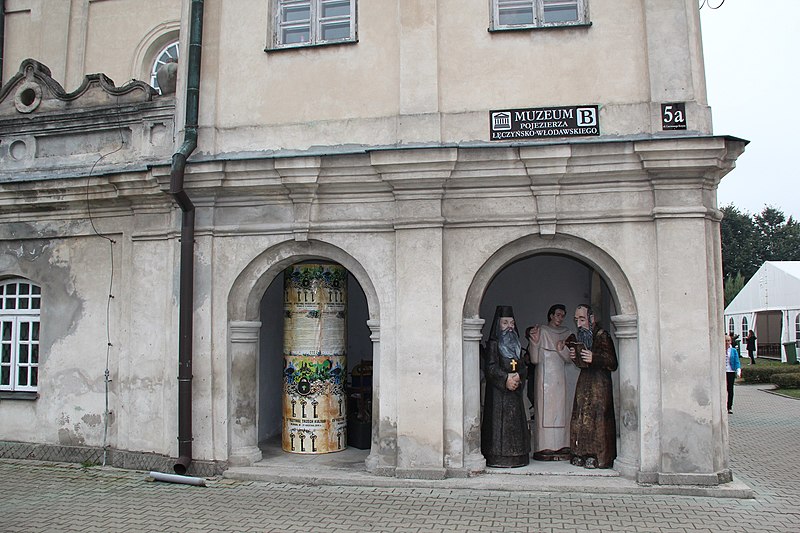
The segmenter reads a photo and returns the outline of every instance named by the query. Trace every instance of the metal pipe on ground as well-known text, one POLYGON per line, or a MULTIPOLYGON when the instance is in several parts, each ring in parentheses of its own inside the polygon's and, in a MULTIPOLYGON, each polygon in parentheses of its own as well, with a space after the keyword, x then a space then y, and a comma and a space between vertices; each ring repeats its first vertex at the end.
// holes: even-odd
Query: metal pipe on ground
POLYGON ((157 481, 185 484, 197 486, 206 486, 203 478, 163 473, 155 471, 151 471, 148 475, 157 481))

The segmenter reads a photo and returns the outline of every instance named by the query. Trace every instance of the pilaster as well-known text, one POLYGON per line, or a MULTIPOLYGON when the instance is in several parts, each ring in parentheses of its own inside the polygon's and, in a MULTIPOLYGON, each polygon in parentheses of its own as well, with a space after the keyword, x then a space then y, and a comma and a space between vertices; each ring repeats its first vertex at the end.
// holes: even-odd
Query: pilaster
POLYGON ((258 446, 257 421, 256 417, 258 396, 257 363, 259 356, 259 334, 261 325, 261 321, 237 321, 230 323, 229 329, 230 349, 230 388, 228 392, 229 404, 228 422, 229 440, 229 464, 233 466, 248 466, 257 461, 261 460, 262 454, 258 446))
POLYGON ((618 424, 620 432, 620 445, 614 466, 623 476, 635 479, 639 471, 640 455, 643 443, 640 436, 640 422, 641 418, 639 400, 640 389, 638 380, 639 372, 638 320, 635 315, 617 315, 610 318, 615 328, 619 369, 619 374, 622 379, 619 389, 620 396, 619 400, 620 410, 618 424))

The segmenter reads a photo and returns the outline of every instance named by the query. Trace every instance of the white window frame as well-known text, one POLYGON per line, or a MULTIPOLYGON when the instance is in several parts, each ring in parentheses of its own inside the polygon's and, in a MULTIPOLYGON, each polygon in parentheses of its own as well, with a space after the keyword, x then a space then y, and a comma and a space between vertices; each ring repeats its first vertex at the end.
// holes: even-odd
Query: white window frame
POLYGON ((39 340, 41 335, 40 320, 42 296, 40 287, 26 279, 15 278, 0 281, 0 351, 0 369, 7 370, 8 382, 4 382, 2 373, 0 373, 0 391, 13 392, 38 392, 40 355, 39 340), (20 383, 20 369, 26 369, 26 383, 20 383), (24 339, 19 336, 27 324, 28 338, 24 339), (21 286, 28 286, 28 294, 21 294, 21 286), (23 351, 27 351, 27 359, 21 361, 23 351))
POLYGON ((178 39, 170 42, 161 49, 153 61, 150 71, 150 85, 161 92, 157 79, 157 72, 160 67, 167 63, 168 60, 173 59, 177 61, 179 60, 180 52, 180 45, 178 39))
POLYGON ((357 0, 272 0, 271 5, 272 30, 271 45, 268 49, 283 49, 356 42, 357 38, 357 0), (349 32, 348 36, 336 39, 330 39, 326 40, 322 38, 323 26, 327 24, 349 22, 349 32), (349 1, 349 15, 324 18, 322 14, 324 4, 341 2, 342 1, 349 1), (284 10, 292 7, 308 7, 310 12, 310 18, 304 21, 288 22, 282 22, 284 10), (301 29, 307 27, 309 32, 309 41, 287 43, 283 41, 283 35, 285 30, 293 28, 301 29))
POLYGON ((748 336, 749 326, 748 320, 746 316, 745 315, 742 319, 741 324, 742 338, 746 338, 748 336))
POLYGON ((796 343, 800 343, 800 314, 798 314, 795 319, 795 341, 796 343))
POLYGON ((589 24, 588 11, 588 0, 490 0, 492 18, 491 23, 491 29, 496 30, 546 28, 572 26, 581 26, 589 24), (578 14, 577 19, 573 21, 562 21, 546 22, 545 17, 545 5, 562 5, 575 6, 578 14), (501 11, 506 8, 512 8, 529 9, 532 15, 532 22, 521 24, 501 24, 501 11))

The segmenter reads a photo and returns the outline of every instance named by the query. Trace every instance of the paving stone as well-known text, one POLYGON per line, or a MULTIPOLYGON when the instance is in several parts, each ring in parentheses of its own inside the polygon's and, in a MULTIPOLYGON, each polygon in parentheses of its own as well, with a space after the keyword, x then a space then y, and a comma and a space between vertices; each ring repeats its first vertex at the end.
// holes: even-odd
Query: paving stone
POLYGON ((759 532, 797 532, 800 515, 798 510, 800 470, 795 456, 800 437, 800 402, 765 392, 765 386, 737 386, 734 414, 729 416, 731 466, 735 476, 755 490, 755 499, 743 499, 635 494, 627 495, 545 492, 516 493, 493 490, 315 486, 210 478, 207 488, 146 481, 148 472, 105 468, 82 468, 75 464, 46 461, 0 459, 0 530, 11 533, 144 532, 307 532, 377 533, 466 531, 547 532, 623 531, 668 533, 759 532))

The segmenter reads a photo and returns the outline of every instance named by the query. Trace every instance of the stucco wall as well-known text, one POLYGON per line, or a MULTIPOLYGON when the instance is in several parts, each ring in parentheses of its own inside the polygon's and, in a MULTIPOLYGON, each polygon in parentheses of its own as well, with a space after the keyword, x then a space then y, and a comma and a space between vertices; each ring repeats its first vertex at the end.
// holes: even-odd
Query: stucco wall
POLYGON ((7 81, 16 71, 22 61, 28 57, 49 65, 55 79, 59 80, 67 92, 75 90, 86 74, 103 72, 120 86, 132 78, 150 81, 142 76, 142 66, 146 64, 151 65, 157 50, 148 50, 148 46, 157 39, 159 31, 165 31, 172 20, 176 26, 180 18, 181 0, 90 0, 53 2, 48 0, 6 0, 6 44, 2 80, 7 81), (133 65, 135 57, 143 64, 133 65))

